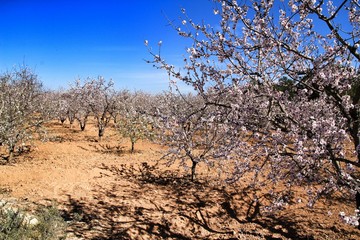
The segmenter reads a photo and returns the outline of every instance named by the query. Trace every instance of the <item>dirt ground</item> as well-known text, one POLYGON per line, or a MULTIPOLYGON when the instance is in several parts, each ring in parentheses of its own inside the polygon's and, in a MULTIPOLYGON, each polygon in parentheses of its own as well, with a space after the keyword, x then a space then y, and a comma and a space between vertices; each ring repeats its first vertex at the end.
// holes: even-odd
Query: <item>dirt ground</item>
POLYGON ((311 209, 305 207, 305 203, 299 203, 289 206, 285 210, 271 215, 257 214, 257 207, 251 200, 252 192, 240 183, 229 185, 222 184, 212 170, 200 165, 197 181, 193 182, 189 181, 185 170, 175 165, 168 167, 160 159, 165 150, 159 146, 148 142, 140 142, 135 145, 136 152, 131 154, 129 141, 118 136, 113 129, 109 128, 101 142, 97 142, 97 133, 93 124, 88 125, 85 131, 81 132, 77 126, 71 128, 67 125, 63 126, 59 123, 55 122, 47 125, 48 133, 48 140, 44 142, 36 141, 30 152, 18 157, 17 162, 0 166, 0 188, 3 198, 15 199, 23 204, 47 205, 56 203, 68 224, 68 239, 281 239, 360 239, 360 231, 341 222, 337 213, 345 209, 349 214, 354 210, 353 202, 342 198, 321 200, 311 209))

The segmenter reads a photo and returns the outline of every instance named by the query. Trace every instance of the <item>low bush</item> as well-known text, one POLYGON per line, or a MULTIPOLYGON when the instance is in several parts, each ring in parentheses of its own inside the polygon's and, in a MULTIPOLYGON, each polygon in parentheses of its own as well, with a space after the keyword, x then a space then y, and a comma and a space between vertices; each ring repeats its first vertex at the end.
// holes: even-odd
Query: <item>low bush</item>
POLYGON ((26 213, 26 212, 20 209, 9 206, 7 204, 3 204, 0 208, 0 238, 5 240, 10 239, 32 239, 45 240, 56 239, 66 239, 65 229, 66 231, 66 223, 61 216, 59 210, 54 206, 46 207, 42 207, 38 209, 34 215, 26 213))

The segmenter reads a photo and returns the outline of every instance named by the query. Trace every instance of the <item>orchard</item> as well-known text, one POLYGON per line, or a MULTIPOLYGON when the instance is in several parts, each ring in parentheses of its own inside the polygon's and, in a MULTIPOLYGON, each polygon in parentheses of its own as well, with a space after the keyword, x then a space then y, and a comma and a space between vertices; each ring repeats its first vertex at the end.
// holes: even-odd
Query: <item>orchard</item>
MULTIPOLYGON (((119 237, 130 238, 142 233, 149 237, 190 239, 200 234, 200 239, 212 239, 243 236, 237 225, 258 224, 254 229, 245 233, 254 237, 272 238, 279 233, 284 238, 312 238, 314 236, 296 232, 291 224, 278 221, 286 230, 282 231, 263 223, 300 204, 314 210, 321 201, 320 213, 325 217, 333 215, 355 236, 359 236, 360 198, 360 6, 359 0, 292 0, 288 1, 256 0, 241 1, 212 0, 214 17, 219 23, 213 26, 204 22, 195 22, 185 8, 181 10, 181 20, 169 22, 172 31, 191 45, 184 51, 183 66, 176 66, 163 57, 165 42, 154 43, 144 40, 149 58, 146 62, 169 75, 169 91, 154 94, 117 88, 114 81, 101 76, 75 79, 65 90, 45 90, 36 74, 27 67, 20 67, 0 74, 0 148, 3 167, 22 165, 21 156, 38 151, 35 145, 56 145, 54 152, 65 147, 86 154, 88 159, 77 158, 66 169, 78 168, 86 160, 92 161, 87 168, 86 177, 92 176, 93 192, 74 200, 70 194, 63 193, 60 197, 67 196, 69 201, 63 214, 76 229, 82 224, 107 229, 106 235, 97 235, 97 239, 119 237), (345 208, 337 212, 328 210, 333 202, 345 208), (95 207, 84 204, 86 196, 96 201, 95 207), (255 232, 260 226, 270 231, 263 236, 255 232), (243 202, 249 203, 248 211, 244 211, 243 202), (192 91, 181 91, 185 84, 192 91), (153 199, 159 199, 167 204, 156 203, 153 199), (186 231, 176 229, 179 223, 186 231)), ((57 168, 53 163, 59 158, 64 166, 71 156, 57 155, 45 157, 46 172, 57 168)), ((344 227, 329 228, 337 237, 344 227)), ((76 187, 87 182, 76 179, 76 187)))

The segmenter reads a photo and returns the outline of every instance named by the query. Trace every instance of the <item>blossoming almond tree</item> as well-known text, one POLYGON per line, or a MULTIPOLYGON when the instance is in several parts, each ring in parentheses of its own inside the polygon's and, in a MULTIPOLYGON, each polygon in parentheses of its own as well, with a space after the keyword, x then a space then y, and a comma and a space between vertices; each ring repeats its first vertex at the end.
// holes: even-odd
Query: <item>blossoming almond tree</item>
MULTIPOLYGON (((213 111, 213 107, 205 105, 203 99, 198 96, 190 94, 184 95, 172 92, 167 92, 157 96, 157 106, 154 112, 155 126, 161 133, 157 134, 160 143, 168 147, 168 151, 163 157, 169 165, 174 163, 175 161, 180 160, 180 165, 186 169, 190 169, 191 175, 191 181, 194 181, 196 176, 196 168, 199 163, 204 163, 212 167, 216 161, 220 161, 228 158, 230 156, 222 151, 222 147, 227 145, 229 139, 226 131, 227 125, 213 111)), ((228 145, 227 150, 230 151, 228 145)))
POLYGON ((34 137, 33 134, 40 131, 42 123, 51 116, 43 101, 45 99, 41 84, 38 79, 36 74, 26 67, 22 67, 11 72, 5 73, 0 76, 0 143, 8 148, 9 155, 6 160, 11 161, 14 155, 16 149, 20 143, 25 143, 34 137))
POLYGON ((70 96, 72 108, 74 113, 74 117, 79 123, 81 131, 85 130, 88 118, 91 112, 91 108, 89 104, 90 101, 89 96, 91 96, 91 92, 89 92, 93 89, 90 87, 89 88, 89 84, 86 80, 83 84, 80 79, 77 79, 70 87, 70 89, 66 93, 70 96))
MULTIPOLYGON (((221 148, 225 154, 238 156, 235 169, 228 181, 237 181, 246 173, 252 173, 254 188, 265 183, 274 185, 265 196, 271 200, 262 206, 264 211, 270 211, 282 207, 291 202, 294 195, 293 187, 300 186, 306 188, 309 197, 307 202, 311 207, 319 197, 339 193, 355 196, 357 212, 360 208, 360 182, 359 178, 360 156, 360 93, 359 89, 360 35, 360 8, 358 0, 343 0, 339 2, 308 0, 272 1, 255 0, 242 2, 216 0, 219 4, 214 13, 219 19, 220 27, 214 28, 205 24, 197 24, 188 17, 183 9, 186 30, 175 28, 179 35, 193 40, 193 46, 189 48, 184 67, 181 71, 168 64, 161 56, 151 52, 158 67, 167 70, 173 79, 178 79, 192 86, 204 100, 206 106, 214 107, 216 116, 223 116, 223 122, 227 122, 227 134, 234 136, 227 146, 221 148), (279 79, 287 77, 293 83, 284 88, 279 88, 279 79), (287 189, 276 193, 274 189, 287 189), (287 188, 275 188, 280 185, 287 188)), ((358 216, 343 218, 350 224, 359 225, 358 216)), ((255 201, 260 201, 259 196, 255 196, 255 201)))
POLYGON ((131 143, 131 152, 133 153, 135 149, 135 144, 138 140, 143 139, 151 139, 154 134, 151 127, 152 123, 152 117, 148 113, 149 107, 149 103, 152 96, 143 92, 139 91, 132 93, 126 91, 122 91, 118 99, 121 100, 119 111, 120 118, 117 124, 117 128, 119 132, 122 136, 130 139, 131 143))
POLYGON ((113 81, 106 81, 103 77, 99 76, 98 78, 94 79, 88 79, 85 84, 86 91, 88 92, 87 103, 90 108, 92 113, 97 121, 98 133, 99 141, 103 136, 106 128, 112 117, 111 111, 115 110, 114 106, 116 98, 115 99, 116 94, 113 81))
POLYGON ((54 112, 55 116, 54 117, 58 119, 61 123, 63 126, 67 118, 67 115, 69 107, 68 106, 69 102, 66 97, 65 91, 59 91, 61 90, 57 91, 51 92, 51 100, 53 104, 54 112))

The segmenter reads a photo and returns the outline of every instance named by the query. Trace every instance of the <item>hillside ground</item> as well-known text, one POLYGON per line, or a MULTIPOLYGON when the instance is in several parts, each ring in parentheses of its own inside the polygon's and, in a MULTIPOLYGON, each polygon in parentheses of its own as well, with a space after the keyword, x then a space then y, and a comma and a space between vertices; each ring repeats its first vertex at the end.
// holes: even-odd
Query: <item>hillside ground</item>
MULTIPOLYGON (((30 152, 17 157, 16 162, 0 165, 0 189, 2 198, 27 206, 30 212, 32 206, 55 204, 60 210, 64 219, 68 222, 67 239, 360 239, 360 231, 342 223, 338 215, 341 210, 351 214, 355 206, 349 198, 323 199, 317 202, 312 209, 305 207, 306 203, 300 201, 280 212, 266 215, 258 211, 257 206, 252 200, 253 191, 240 183, 226 185, 221 182, 216 171, 200 165, 196 182, 189 182, 189 172, 175 164, 169 167, 160 159, 165 149, 158 145, 145 141, 135 144, 136 153, 130 153, 130 143, 128 139, 123 139, 117 135, 113 128, 106 129, 105 137, 98 143, 95 125, 91 122, 82 133, 75 124, 71 129, 66 123, 64 126, 57 122, 47 124, 47 141, 34 141, 30 152)), ((305 199, 305 194, 300 192, 297 199, 305 199)))

